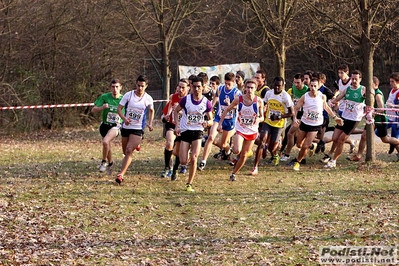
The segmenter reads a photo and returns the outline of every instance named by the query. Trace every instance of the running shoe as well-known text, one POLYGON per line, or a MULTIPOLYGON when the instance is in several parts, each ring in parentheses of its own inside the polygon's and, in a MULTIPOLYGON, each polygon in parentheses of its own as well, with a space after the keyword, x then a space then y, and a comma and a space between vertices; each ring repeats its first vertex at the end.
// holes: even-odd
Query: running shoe
POLYGON ((182 165, 179 171, 180 174, 186 174, 187 170, 187 166, 183 165, 182 165))
POLYGON ((275 155, 273 158, 273 161, 272 162, 274 166, 277 166, 279 164, 280 160, 280 156, 279 155, 275 155))
POLYGON ((237 157, 235 158, 231 161, 230 162, 229 164, 232 166, 235 166, 236 162, 237 164, 238 158, 237 157))
POLYGON ((361 161, 361 158, 356 155, 351 155, 353 156, 348 156, 346 159, 350 161, 361 161))
POLYGON ((287 161, 290 159, 290 155, 284 154, 280 159, 280 161, 286 162, 287 161))
POLYGON ((230 181, 236 181, 236 177, 235 174, 231 174, 230 177, 230 181))
POLYGON ((107 164, 105 160, 102 160, 102 161, 100 165, 99 170, 101 172, 105 172, 106 170, 106 168, 107 164))
POLYGON ((168 175, 167 173, 166 177, 171 178, 171 177, 173 173, 174 172, 170 169, 168 172, 168 175))
POLYGON ((328 163, 331 159, 331 158, 328 154, 324 154, 326 155, 321 159, 320 158, 320 162, 324 163, 328 163))
POLYGON ((167 166, 161 173, 161 178, 163 178, 167 177, 170 170, 167 166))
POLYGON ((172 171, 171 180, 171 181, 175 181, 177 179, 178 175, 176 172, 177 171, 172 171))
POLYGON ((252 172, 251 170, 251 175, 257 175, 258 173, 258 167, 253 167, 252 172))
POLYGON ((298 171, 300 170, 300 163, 299 162, 295 162, 293 166, 293 170, 298 171))
POLYGON ((253 155, 253 151, 251 150, 249 150, 247 154, 247 158, 251 158, 253 155))
POLYGON ((231 158, 231 149, 229 153, 230 154, 226 154, 225 149, 224 151, 223 149, 222 154, 219 158, 219 160, 221 160, 226 161, 226 160, 230 161, 231 160, 230 156, 231 158))
POLYGON ((195 192, 195 191, 192 186, 191 184, 186 184, 186 191, 189 192, 195 192))
POLYGON ((331 159, 331 161, 330 159, 324 167, 325 168, 327 168, 332 169, 336 167, 336 161, 335 161, 331 159))
POLYGON ((136 151, 140 151, 141 147, 140 144, 136 147, 136 151))
POLYGON ((213 158, 214 157, 216 159, 217 159, 223 155, 222 151, 224 150, 220 150, 218 153, 214 154, 213 158))
POLYGON ((198 167, 197 168, 199 171, 203 171, 206 165, 206 161, 201 161, 198 167))
POLYGON ((115 180, 118 184, 121 184, 123 180, 123 178, 122 174, 118 174, 115 180))

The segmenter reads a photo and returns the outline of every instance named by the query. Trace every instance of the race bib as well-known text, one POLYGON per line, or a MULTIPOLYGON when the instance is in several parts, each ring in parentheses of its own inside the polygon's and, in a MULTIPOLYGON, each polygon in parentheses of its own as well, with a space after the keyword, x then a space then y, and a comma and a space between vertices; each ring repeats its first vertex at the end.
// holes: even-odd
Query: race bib
POLYGON ((345 110, 349 112, 353 112, 355 108, 355 106, 353 102, 346 102, 345 106, 345 110))
POLYGON ((307 119, 305 120, 312 121, 318 121, 319 115, 321 115, 317 112, 310 110, 309 110, 305 118, 307 119))
POLYGON ((273 115, 277 116, 281 116, 281 112, 277 110, 272 110, 272 108, 269 112, 268 118, 271 119, 269 118, 273 115))
POLYGON ((203 114, 197 113, 191 113, 187 114, 187 124, 191 125, 195 125, 202 124, 204 122, 204 118, 203 114))
MULTIPOLYGON (((233 110, 231 110, 226 114, 225 119, 232 119, 233 117, 233 110)), ((223 110, 227 109, 227 106, 221 106, 221 108, 219 116, 221 116, 221 114, 225 111, 223 110)))
POLYGON ((240 124, 244 126, 250 126, 254 124, 255 122, 255 117, 251 116, 241 116, 239 120, 240 124))
POLYGON ((118 114, 116 113, 108 112, 106 120, 107 123, 116 124, 120 123, 120 118, 118 114))
POLYGON ((131 123, 139 123, 142 116, 142 112, 140 110, 132 109, 128 109, 127 112, 127 117, 131 119, 131 123))

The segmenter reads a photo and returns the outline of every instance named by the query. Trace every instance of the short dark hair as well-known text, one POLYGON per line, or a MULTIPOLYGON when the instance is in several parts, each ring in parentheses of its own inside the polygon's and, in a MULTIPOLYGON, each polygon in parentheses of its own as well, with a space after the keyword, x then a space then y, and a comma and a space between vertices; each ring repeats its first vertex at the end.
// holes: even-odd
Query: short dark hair
POLYGON ((273 83, 276 82, 282 82, 284 85, 284 78, 280 76, 278 76, 273 79, 273 83))
POLYGON ((338 70, 343 70, 341 71, 348 72, 349 70, 349 69, 348 65, 344 64, 341 64, 338 68, 338 70))
POLYGON ((303 82, 304 78, 304 75, 302 73, 298 73, 294 75, 294 79, 301 79, 303 82))
POLYGON ((217 85, 220 85, 220 78, 219 77, 215 75, 216 76, 212 76, 210 79, 210 81, 216 82, 217 85))
POLYGON ((189 76, 188 80, 192 83, 193 78, 198 76, 194 75, 196 74, 193 74, 189 76))
POLYGON ((196 76, 192 78, 191 81, 192 83, 197 82, 201 82, 202 87, 204 85, 204 81, 202 77, 196 76))
POLYGON ((145 75, 141 75, 137 77, 139 78, 136 79, 136 83, 139 82, 146 82, 144 83, 148 84, 148 79, 145 75))
POLYGON ((362 78, 362 74, 360 70, 355 70, 351 72, 351 75, 359 75, 360 78, 362 78))
POLYGON ((395 72, 390 75, 390 79, 393 79, 397 82, 399 82, 399 72, 395 72))
POLYGON ((311 82, 319 82, 320 81, 319 78, 315 77, 312 77, 311 82))
POLYGON ((121 79, 112 79, 110 83, 110 85, 115 84, 117 83, 122 84, 120 80, 121 79))
POLYGON ((203 82, 206 83, 207 83, 209 79, 207 73, 203 72, 201 72, 196 76, 203 78, 203 82))
POLYGON ((229 72, 225 74, 224 79, 226 81, 234 81, 235 79, 235 74, 231 72, 229 72))
POLYGON ((311 78, 313 74, 313 71, 311 70, 306 70, 304 74, 302 75, 307 75, 311 78))
POLYGON ((266 79, 267 78, 266 73, 264 70, 258 70, 257 69, 256 74, 261 74, 262 78, 266 79))

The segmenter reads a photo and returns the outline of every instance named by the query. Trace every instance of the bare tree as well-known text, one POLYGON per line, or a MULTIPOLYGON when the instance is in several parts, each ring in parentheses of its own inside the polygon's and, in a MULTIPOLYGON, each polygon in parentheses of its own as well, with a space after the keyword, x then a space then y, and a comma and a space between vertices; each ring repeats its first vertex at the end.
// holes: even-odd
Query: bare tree
POLYGON ((194 16, 200 17, 206 19, 204 10, 206 9, 209 1, 199 0, 153 0, 149 1, 135 0, 119 0, 122 12, 133 32, 133 36, 129 36, 125 39, 130 42, 140 41, 155 62, 161 67, 163 87, 163 99, 168 98, 170 93, 170 82, 171 74, 170 67, 171 53, 175 43, 180 38, 184 38, 190 35, 195 37, 200 41, 202 35, 201 31, 194 31, 199 23, 199 19, 194 23, 190 19, 194 16))
MULTIPOLYGON (((397 23, 399 16, 399 8, 396 0, 351 0, 341 4, 341 8, 337 8, 333 10, 327 5, 328 1, 307 0, 306 5, 320 15, 320 18, 326 19, 328 23, 333 23, 335 31, 339 31, 349 44, 358 47, 362 58, 362 64, 363 80, 367 89, 366 94, 366 106, 373 106, 374 98, 371 92, 372 84, 372 79, 374 71, 374 54, 385 34, 388 34, 393 24, 397 23), (344 12, 350 12, 349 14, 344 12)), ((374 134, 372 125, 367 125, 367 148, 366 161, 372 161, 375 159, 374 146, 374 134)))
POLYGON ((309 23, 307 23, 307 11, 302 0, 244 0, 244 4, 246 8, 251 8, 254 13, 254 16, 262 32, 260 45, 262 45, 266 42, 272 49, 277 60, 278 75, 284 77, 286 64, 287 51, 294 47, 301 45, 310 37, 321 32, 327 28, 320 28, 315 26, 311 27, 309 23))

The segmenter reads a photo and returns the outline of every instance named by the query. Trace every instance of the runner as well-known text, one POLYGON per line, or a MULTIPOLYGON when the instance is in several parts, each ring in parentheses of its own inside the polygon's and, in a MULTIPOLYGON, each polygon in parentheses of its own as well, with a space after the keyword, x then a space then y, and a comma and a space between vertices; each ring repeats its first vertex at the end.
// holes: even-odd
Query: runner
MULTIPOLYGON (((182 78, 184 79, 180 79, 175 94, 171 95, 169 101, 166 106, 167 107, 166 114, 162 115, 161 119, 165 122, 165 132, 164 137, 166 138, 166 142, 164 152, 164 162, 165 166, 164 170, 161 174, 161 177, 172 177, 173 172, 170 166, 171 162, 176 135, 174 133, 175 125, 176 123, 173 118, 173 111, 179 103, 182 98, 187 95, 189 88, 189 83, 188 79, 182 78)), ((179 161, 179 158, 177 157, 174 162, 179 161)), ((176 172, 173 179, 174 181, 176 178, 176 172)))
POLYGON ((360 71, 356 70, 351 73, 351 86, 347 87, 345 90, 341 91, 337 98, 331 100, 332 107, 342 100, 344 100, 345 106, 342 113, 342 117, 344 121, 342 126, 338 125, 335 128, 332 139, 336 146, 334 154, 331 160, 329 160, 325 166, 325 168, 336 168, 336 161, 342 153, 344 143, 349 137, 351 133, 356 127, 359 123, 364 115, 365 99, 366 88, 360 84, 362 76, 360 71))
POLYGON ((273 157, 273 164, 278 166, 280 158, 277 153, 278 143, 282 133, 287 118, 292 117, 294 111, 292 99, 284 89, 284 79, 281 77, 276 77, 273 81, 273 90, 268 91, 263 99, 265 103, 266 114, 260 137, 261 143, 258 145, 255 156, 254 165, 251 174, 256 176, 258 173, 258 166, 262 153, 263 147, 267 144, 268 149, 273 157))
MULTIPOLYGON (((384 143, 388 143, 398 151, 397 155, 399 159, 399 139, 392 136, 390 137, 387 131, 387 127, 385 123, 388 122, 387 116, 383 115, 375 115, 374 119, 375 123, 374 122, 375 133, 381 140, 384 143)), ((384 96, 381 90, 378 88, 379 84, 379 79, 374 76, 373 79, 373 88, 375 91, 375 95, 374 108, 386 108, 384 102, 384 96)), ((362 155, 366 148, 366 130, 364 130, 359 143, 359 147, 357 153, 352 156, 347 158, 348 160, 353 161, 361 161, 362 155)), ((384 114, 386 111, 379 110, 375 112, 384 114)))
POLYGON ((179 104, 174 111, 174 118, 177 122, 179 112, 183 111, 180 123, 176 124, 175 130, 175 134, 181 136, 181 140, 179 154, 181 164, 186 166, 188 159, 188 152, 191 148, 191 154, 189 174, 186 186, 186 190, 189 192, 194 192, 192 185, 196 172, 198 155, 199 155, 201 147, 201 143, 204 128, 205 128, 213 124, 212 115, 212 107, 211 103, 202 93, 205 85, 201 77, 196 77, 192 79, 192 89, 193 93, 183 97, 179 104), (208 120, 205 122, 204 115, 208 116, 208 120))
POLYGON ((238 161, 235 164, 234 170, 230 176, 231 181, 236 181, 236 176, 235 176, 245 163, 248 156, 248 151, 250 151, 258 135, 258 125, 260 121, 263 121, 263 100, 254 94, 257 86, 257 82, 254 78, 249 80, 246 80, 243 94, 233 100, 233 101, 224 111, 221 115, 219 124, 218 131, 222 133, 222 126, 225 116, 238 105, 238 114, 236 126, 236 133, 233 137, 233 154, 240 154, 238 161))
POLYGON ((197 169, 201 171, 205 168, 207 159, 209 156, 213 144, 217 145, 222 150, 217 154, 213 157, 218 158, 225 160, 228 160, 230 156, 230 147, 229 142, 235 131, 236 110, 231 110, 224 120, 222 126, 223 130, 222 135, 219 141, 220 142, 216 142, 217 129, 219 125, 220 116, 224 110, 234 99, 236 97, 242 93, 234 86, 234 81, 235 77, 234 73, 226 73, 224 79, 225 77, 225 85, 219 87, 215 97, 212 103, 212 107, 218 102, 218 110, 215 117, 207 139, 204 147, 202 159, 197 169))
POLYGON ((111 176, 112 172, 113 160, 111 146, 111 142, 119 135, 120 131, 120 126, 122 121, 117 112, 117 109, 122 96, 120 93, 122 87, 121 83, 119 79, 115 79, 111 81, 110 88, 111 91, 101 95, 94 103, 94 106, 90 112, 94 113, 102 111, 102 121, 99 128, 100 134, 102 137, 102 160, 99 169, 100 172, 105 172, 107 169, 107 174, 111 176))
POLYGON ((133 152, 141 143, 145 128, 147 125, 150 131, 154 129, 152 125, 154 116, 153 98, 148 94, 145 91, 148 86, 148 80, 146 76, 140 75, 136 81, 136 89, 125 94, 120 102, 117 110, 119 115, 123 119, 123 124, 121 129, 122 141, 122 148, 125 155, 122 162, 121 170, 115 180, 120 185, 123 181, 124 175, 131 163, 133 152), (147 110, 149 113, 148 124, 146 124, 147 114, 147 110), (123 108, 125 109, 123 114, 123 108))
POLYGON ((312 79, 310 84, 309 91, 300 98, 296 104, 293 123, 292 127, 300 128, 297 135, 297 146, 300 150, 294 162, 293 167, 294 170, 299 171, 300 167, 300 163, 306 156, 313 143, 312 143, 321 127, 323 123, 323 108, 330 115, 331 115, 338 124, 342 126, 343 121, 333 112, 326 102, 326 96, 318 90, 320 88, 318 79, 312 79), (299 119, 297 114, 303 109, 303 115, 299 119))

